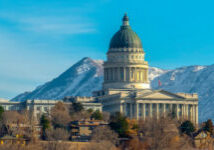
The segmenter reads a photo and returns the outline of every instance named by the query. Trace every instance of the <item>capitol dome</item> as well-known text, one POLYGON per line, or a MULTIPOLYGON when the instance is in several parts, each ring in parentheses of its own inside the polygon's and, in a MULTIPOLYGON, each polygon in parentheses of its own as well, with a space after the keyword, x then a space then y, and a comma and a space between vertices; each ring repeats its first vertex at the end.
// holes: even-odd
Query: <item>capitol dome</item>
POLYGON ((109 47, 110 49, 121 48, 142 48, 142 44, 140 39, 136 33, 132 30, 130 25, 129 24, 129 20, 126 14, 125 14, 123 18, 123 24, 120 29, 112 38, 110 43, 110 47, 109 47))

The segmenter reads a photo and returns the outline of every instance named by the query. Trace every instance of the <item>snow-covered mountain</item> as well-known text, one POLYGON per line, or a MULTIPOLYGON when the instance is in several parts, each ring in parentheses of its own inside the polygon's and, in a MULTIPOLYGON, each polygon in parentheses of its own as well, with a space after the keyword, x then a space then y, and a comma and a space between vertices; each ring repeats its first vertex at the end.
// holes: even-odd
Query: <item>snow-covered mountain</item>
MULTIPOLYGON (((214 65, 210 66, 192 66, 184 67, 172 70, 165 70, 153 67, 149 67, 149 79, 151 82, 151 87, 154 89, 162 89, 173 92, 199 93, 199 117, 200 121, 210 118, 214 119, 214 109, 213 111, 214 103, 214 65), (162 83, 160 87, 158 85, 158 79, 162 83)), ((95 91, 101 89, 103 80, 103 66, 102 68, 103 61, 99 60, 100 61, 93 60, 89 58, 84 58, 78 62, 58 77, 47 83, 38 87, 32 92, 26 92, 15 97, 11 100, 18 101, 22 101, 28 99, 61 99, 67 96, 91 96, 92 91, 95 91)))
POLYGON ((31 92, 26 92, 19 95, 12 99, 14 101, 23 101, 29 99, 61 99, 65 97, 66 96, 91 96, 91 92, 98 89, 101 89, 101 87, 103 79, 103 69, 102 65, 103 61, 96 61, 89 58, 84 58, 78 62, 58 77, 49 82, 45 83, 45 84, 38 87, 33 91, 31 92))
POLYGON ((214 65, 209 65, 211 66, 192 66, 184 67, 172 70, 160 75, 159 77, 154 79, 151 83, 151 88, 156 89, 160 88, 168 91, 175 92, 197 93, 198 93, 199 97, 199 121, 205 120, 209 118, 210 118, 214 119, 214 65), (158 80, 160 80, 163 86, 159 87, 158 88, 158 80))
MULTIPOLYGON (((49 82, 48 82, 43 85, 37 87, 34 91, 30 92, 25 92, 19 95, 12 99, 14 101, 23 101, 29 99, 61 99, 65 97, 66 96, 91 96, 92 92, 98 90, 102 89, 103 75, 103 65, 102 67, 103 61, 101 60, 93 60, 90 58, 84 58, 78 62, 58 77, 49 82)), ((149 79, 152 80, 158 76, 159 76, 167 71, 160 69, 152 67, 149 70, 149 79)))

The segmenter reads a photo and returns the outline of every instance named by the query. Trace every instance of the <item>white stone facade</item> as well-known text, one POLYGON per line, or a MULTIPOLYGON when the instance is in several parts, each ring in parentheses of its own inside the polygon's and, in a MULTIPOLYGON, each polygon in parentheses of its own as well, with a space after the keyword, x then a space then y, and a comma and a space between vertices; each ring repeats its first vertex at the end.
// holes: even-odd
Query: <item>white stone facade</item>
POLYGON ((125 14, 123 21, 123 25, 119 31, 113 36, 112 40, 118 40, 119 42, 115 41, 111 41, 110 47, 107 53, 107 60, 104 64, 104 76, 103 89, 99 91, 93 93, 99 100, 103 105, 103 110, 112 113, 119 112, 132 119, 145 119, 148 117, 158 117, 169 115, 173 115, 178 119, 186 119, 191 120, 194 124, 198 124, 198 94, 176 93, 172 93, 162 90, 154 90, 150 89, 150 84, 148 78, 148 62, 144 60, 145 54, 143 48, 139 46, 141 42, 139 38, 133 32, 129 26, 128 18, 125 14), (118 47, 118 45, 126 46, 126 45, 130 47, 118 47))

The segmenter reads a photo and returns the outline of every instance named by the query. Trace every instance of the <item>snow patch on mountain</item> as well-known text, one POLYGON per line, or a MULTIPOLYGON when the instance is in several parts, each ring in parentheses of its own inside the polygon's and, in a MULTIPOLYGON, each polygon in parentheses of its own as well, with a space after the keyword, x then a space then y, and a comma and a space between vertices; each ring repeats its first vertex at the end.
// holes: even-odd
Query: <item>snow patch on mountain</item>
POLYGON ((157 77, 158 77, 163 74, 169 71, 167 70, 165 70, 154 67, 149 67, 149 81, 151 81, 157 77))
POLYGON ((96 89, 101 89, 101 87, 103 79, 103 74, 102 61, 95 61, 89 58, 84 58, 81 60, 59 76, 51 81, 44 84, 36 88, 34 91, 18 95, 18 96, 12 99, 12 100, 17 101, 23 101, 29 99, 61 99, 65 97, 66 96, 91 96, 91 90, 96 89))
POLYGON ((210 118, 214 120, 214 109, 213 111, 214 103, 214 65, 209 65, 211 66, 191 66, 179 68, 169 71, 159 76, 158 79, 156 77, 151 83, 151 87, 154 89, 163 89, 172 92, 176 93, 180 92, 191 93, 197 93, 199 96, 199 121, 202 121, 210 118), (159 79, 161 83, 163 84, 159 87, 157 83, 159 79))
MULTIPOLYGON (((209 66, 191 66, 183 67, 171 70, 165 70, 153 67, 149 67, 149 78, 151 85, 152 89, 163 89, 175 93, 181 92, 190 93, 198 93, 199 97, 199 120, 201 121, 205 120, 209 118, 214 119, 214 109, 213 111, 214 103, 214 64, 209 66), (157 83, 161 81, 161 86, 157 83)), ((23 101, 29 99, 61 99, 67 96, 91 96, 92 92, 98 90, 102 89, 103 75, 103 60, 93 60, 89 58, 84 58, 78 62, 71 67, 59 76, 51 81, 48 82, 38 87, 32 92, 26 92, 19 95, 12 99, 14 101, 23 101)))

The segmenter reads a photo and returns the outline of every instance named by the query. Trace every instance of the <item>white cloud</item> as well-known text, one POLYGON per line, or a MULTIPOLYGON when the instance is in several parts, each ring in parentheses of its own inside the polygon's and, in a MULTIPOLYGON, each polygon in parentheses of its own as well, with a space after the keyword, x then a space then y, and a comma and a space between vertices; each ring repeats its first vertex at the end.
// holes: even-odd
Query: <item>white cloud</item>
POLYGON ((92 33, 96 31, 94 24, 83 21, 81 22, 77 20, 73 19, 74 20, 69 20, 58 18, 51 18, 53 19, 47 18, 25 18, 24 20, 20 20, 21 23, 25 25, 21 27, 24 30, 30 30, 36 32, 44 33, 44 32, 48 33, 63 34, 77 34, 88 33, 92 33))
POLYGON ((92 33, 96 32, 95 24, 90 20, 89 19, 82 16, 74 16, 76 17, 70 16, 32 16, 21 14, 17 14, 9 13, 3 12, 5 13, 0 13, 0 18, 3 19, 10 21, 16 24, 16 26, 20 29, 24 31, 30 31, 37 32, 45 34, 83 34, 92 33))

